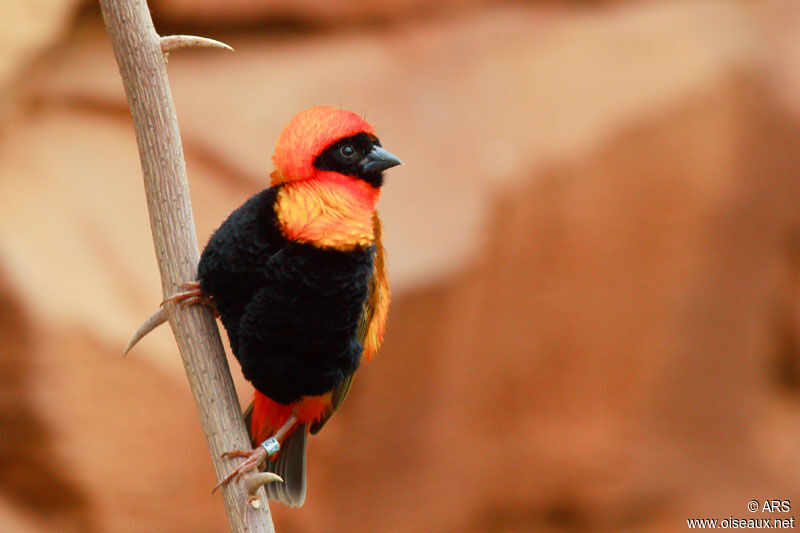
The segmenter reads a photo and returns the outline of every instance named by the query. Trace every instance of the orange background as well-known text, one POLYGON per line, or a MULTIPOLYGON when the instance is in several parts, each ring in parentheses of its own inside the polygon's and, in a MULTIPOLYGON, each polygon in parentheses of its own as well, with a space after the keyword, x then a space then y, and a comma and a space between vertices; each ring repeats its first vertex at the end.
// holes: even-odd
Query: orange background
MULTIPOLYGON (((197 231, 201 246, 229 212, 267 184, 272 148, 282 125, 298 110, 323 103, 362 113, 405 166, 390 170, 381 202, 394 294, 385 346, 374 361, 361 369, 345 408, 309 445, 309 498, 301 510, 272 505, 277 532, 669 532, 687 529, 686 518, 787 518, 795 513, 749 513, 748 500, 787 499, 800 508, 800 301, 800 4, 790 0, 524 2, 387 0, 383 2, 153 0, 150 4, 160 33, 194 33, 226 41, 237 51, 173 51, 168 66, 184 142, 197 231)), ((81 0, 0 1, 0 284, 0 531, 209 532, 227 528, 205 444, 176 348, 166 327, 146 339, 124 360, 120 353, 130 335, 161 299, 135 140, 118 72, 95 3, 81 0)), ((252 392, 232 365, 243 404, 252 392)))

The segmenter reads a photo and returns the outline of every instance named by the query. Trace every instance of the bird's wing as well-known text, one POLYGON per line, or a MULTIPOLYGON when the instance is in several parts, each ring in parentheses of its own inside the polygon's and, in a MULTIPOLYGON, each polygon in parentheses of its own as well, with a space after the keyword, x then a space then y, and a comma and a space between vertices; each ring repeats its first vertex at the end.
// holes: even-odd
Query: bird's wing
MULTIPOLYGON (((390 293, 385 262, 385 251, 381 242, 382 232, 381 222, 376 212, 374 218, 375 248, 373 272, 369 285, 369 293, 364 305, 357 334, 359 342, 364 346, 361 360, 370 361, 381 344, 387 316, 390 297, 390 293)), ((325 424, 341 406, 347 396, 353 381, 354 374, 350 374, 332 392, 332 409, 321 420, 310 427, 310 433, 315 434, 320 431, 325 424)))

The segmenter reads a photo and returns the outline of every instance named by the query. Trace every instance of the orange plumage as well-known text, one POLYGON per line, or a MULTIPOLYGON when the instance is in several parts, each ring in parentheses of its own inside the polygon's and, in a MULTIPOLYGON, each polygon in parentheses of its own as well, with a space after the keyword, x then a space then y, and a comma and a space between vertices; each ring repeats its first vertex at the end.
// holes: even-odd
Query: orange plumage
POLYGON ((289 181, 300 181, 315 177, 320 172, 314 165, 315 158, 328 146, 339 139, 355 135, 362 132, 375 135, 371 125, 354 113, 327 106, 318 106, 300 112, 292 118, 282 131, 277 141, 272 159, 276 169, 271 175, 273 185, 289 181))
POLYGON ((300 423, 315 423, 320 421, 332 408, 330 393, 318 396, 309 396, 294 404, 280 404, 255 390, 254 397, 250 433, 254 443, 262 442, 268 438, 279 428, 284 425, 294 411, 300 423))
POLYGON ((375 242, 374 225, 375 205, 380 197, 380 191, 366 183, 334 172, 318 172, 313 178, 285 183, 278 195, 276 211, 283 233, 288 240, 343 250, 351 249, 356 246, 369 246, 375 242))

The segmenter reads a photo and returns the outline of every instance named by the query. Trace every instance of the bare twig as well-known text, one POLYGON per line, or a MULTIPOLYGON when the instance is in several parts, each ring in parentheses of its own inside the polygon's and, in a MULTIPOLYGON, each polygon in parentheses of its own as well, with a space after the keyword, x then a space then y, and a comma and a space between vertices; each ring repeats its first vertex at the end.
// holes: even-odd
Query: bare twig
MULTIPOLYGON (((166 73, 164 55, 145 0, 100 0, 104 21, 112 42, 129 103, 139 149, 152 231, 162 282, 162 291, 165 298, 176 292, 180 283, 194 279, 199 255, 188 194, 185 165, 175 110, 166 73)), ((194 397, 218 479, 232 468, 232 461, 219 458, 224 451, 249 448, 249 442, 215 320, 210 310, 203 306, 192 306, 182 309, 173 301, 164 306, 166 317, 174 333, 194 397)), ((258 489, 258 512, 245 504, 248 500, 247 479, 242 483, 231 483, 221 488, 232 532, 274 532, 264 490, 258 489)))

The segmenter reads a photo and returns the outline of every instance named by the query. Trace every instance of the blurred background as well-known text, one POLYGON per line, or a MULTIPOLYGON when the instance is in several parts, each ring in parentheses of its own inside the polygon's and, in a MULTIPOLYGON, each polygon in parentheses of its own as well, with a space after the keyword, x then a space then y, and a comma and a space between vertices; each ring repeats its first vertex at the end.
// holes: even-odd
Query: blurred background
MULTIPOLYGON (((227 41, 237 52, 183 51, 170 54, 168 69, 182 131, 200 246, 231 210, 267 184, 272 148, 283 124, 300 109, 324 103, 362 113, 405 166, 390 170, 381 203, 395 295, 384 350, 360 371, 347 405, 310 445, 308 500, 301 510, 272 505, 277 532, 667 532, 687 529, 686 518, 793 516, 747 512, 748 500, 788 499, 800 510, 800 84, 800 2, 793 0, 594 1, 590 2, 236 0, 150 0, 160 33, 193 33, 227 41)), ((160 329, 122 359, 124 343, 161 299, 135 140, 122 85, 95 2, 88 0, 0 0, 0 449, 0 530, 6 532, 213 532, 228 528, 204 440, 176 347, 167 328, 160 329)), ((232 364, 241 401, 246 405, 252 390, 232 364)))

